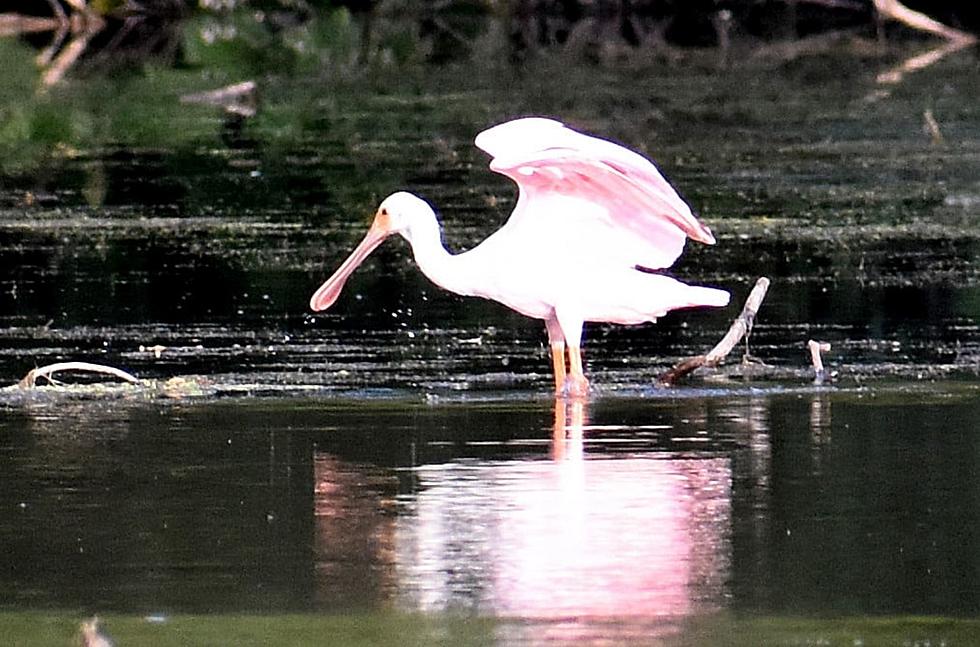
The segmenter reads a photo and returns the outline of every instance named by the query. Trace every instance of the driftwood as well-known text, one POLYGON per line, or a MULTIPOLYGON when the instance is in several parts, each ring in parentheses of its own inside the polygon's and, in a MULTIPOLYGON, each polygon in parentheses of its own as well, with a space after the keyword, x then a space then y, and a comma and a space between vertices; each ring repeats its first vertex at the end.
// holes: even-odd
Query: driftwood
POLYGON ((86 362, 62 362, 48 365, 30 370, 17 385, 23 388, 34 388, 37 384, 37 380, 42 378, 51 383, 56 383, 53 377, 56 372, 72 371, 103 374, 112 376, 132 384, 141 384, 140 380, 131 374, 123 370, 108 366, 86 362))
MULTIPOLYGON (((685 359, 658 377, 656 381, 659 386, 671 386, 680 378, 702 367, 714 367, 721 363, 738 343, 751 332, 755 317, 770 285, 769 278, 761 277, 757 281, 754 287, 748 296, 741 312, 731 325, 728 331, 719 343, 706 354, 685 359)), ((744 357, 748 358, 748 352, 744 357)))

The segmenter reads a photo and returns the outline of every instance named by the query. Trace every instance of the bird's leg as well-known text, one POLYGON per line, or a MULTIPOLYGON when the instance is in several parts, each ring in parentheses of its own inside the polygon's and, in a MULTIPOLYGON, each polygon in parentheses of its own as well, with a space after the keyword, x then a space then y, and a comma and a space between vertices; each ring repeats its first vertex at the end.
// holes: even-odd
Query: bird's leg
POLYGON ((561 395, 565 386, 566 374, 565 347, 566 349, 565 338, 556 318, 553 316, 545 321, 546 327, 548 334, 553 366, 553 373, 555 381, 555 391, 556 395, 561 395))
POLYGON ((588 416, 586 400, 581 398, 571 399, 555 399, 552 456, 553 460, 581 459, 583 452, 583 435, 588 416))
POLYGON ((584 374, 583 362, 581 355, 581 347, 578 345, 569 345, 567 349, 569 361, 569 374, 565 381, 566 388, 568 397, 577 398, 581 398, 588 395, 589 383, 584 374))
POLYGON ((561 394, 566 378, 565 345, 563 341, 556 342, 552 341, 550 344, 556 392, 556 394, 561 394))
MULTIPOLYGON (((584 398, 588 393, 588 381, 585 376, 581 354, 581 343, 583 327, 583 320, 576 311, 558 307, 555 311, 553 316, 545 321, 553 344, 558 338, 562 341, 568 356, 568 375, 562 374, 562 380, 560 386, 558 380, 559 375, 556 369, 556 394, 575 399, 584 398)), ((555 358, 556 367, 560 362, 564 370, 564 357, 559 363, 555 358)))

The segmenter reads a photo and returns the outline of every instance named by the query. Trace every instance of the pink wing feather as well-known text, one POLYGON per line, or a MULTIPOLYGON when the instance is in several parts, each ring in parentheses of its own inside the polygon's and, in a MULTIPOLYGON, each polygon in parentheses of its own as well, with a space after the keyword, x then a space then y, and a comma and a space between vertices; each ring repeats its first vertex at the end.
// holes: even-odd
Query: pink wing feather
POLYGON ((476 145, 493 156, 490 168, 513 179, 519 185, 520 195, 517 207, 507 225, 514 225, 540 211, 534 204, 543 205, 547 197, 560 196, 586 201, 602 208, 595 212, 607 221, 603 224, 627 237, 630 243, 623 246, 644 249, 635 264, 654 269, 669 267, 680 254, 687 237, 709 244, 716 242, 709 229, 699 221, 653 163, 640 155, 611 142, 582 134, 552 120, 539 118, 523 118, 501 124, 478 134, 476 145))

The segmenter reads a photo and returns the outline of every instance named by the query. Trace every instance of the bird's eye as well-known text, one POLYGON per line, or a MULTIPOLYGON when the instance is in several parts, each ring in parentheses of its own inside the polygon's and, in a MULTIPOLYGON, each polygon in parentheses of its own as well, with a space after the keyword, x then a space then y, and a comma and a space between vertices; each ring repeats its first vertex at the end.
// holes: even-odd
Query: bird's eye
POLYGON ((389 215, 388 214, 388 212, 387 208, 382 208, 380 211, 380 215, 385 216, 389 215))

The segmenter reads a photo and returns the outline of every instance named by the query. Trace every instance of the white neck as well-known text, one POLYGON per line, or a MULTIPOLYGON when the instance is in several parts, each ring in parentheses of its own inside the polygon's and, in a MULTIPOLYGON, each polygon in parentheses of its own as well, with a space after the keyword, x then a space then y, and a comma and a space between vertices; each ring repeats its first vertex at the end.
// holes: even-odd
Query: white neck
POLYGON ((414 258, 420 270, 434 283, 442 288, 458 294, 469 294, 462 281, 463 277, 459 275, 457 261, 461 256, 451 254, 444 246, 438 221, 434 217, 424 226, 420 227, 416 226, 411 230, 402 232, 403 237, 408 241, 412 248, 414 258))

